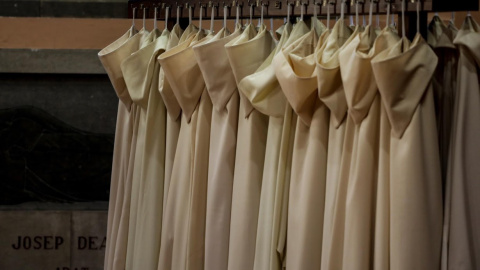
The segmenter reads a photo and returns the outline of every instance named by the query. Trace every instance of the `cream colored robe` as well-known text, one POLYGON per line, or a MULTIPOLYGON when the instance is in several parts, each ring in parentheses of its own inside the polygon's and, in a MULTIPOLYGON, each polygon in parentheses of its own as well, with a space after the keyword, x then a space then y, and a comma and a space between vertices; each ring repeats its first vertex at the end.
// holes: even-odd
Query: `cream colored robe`
POLYGON ((358 27, 352 35, 352 30, 339 20, 330 32, 327 39, 315 53, 315 59, 317 67, 318 93, 320 99, 328 108, 330 112, 329 133, 325 195, 325 203, 321 262, 322 268, 331 270, 342 269, 344 232, 345 223, 345 208, 348 179, 354 130, 353 121, 347 114, 347 104, 340 74, 339 52, 358 34, 358 27))
MULTIPOLYGON (((124 64, 130 57, 122 62, 121 66, 127 86, 127 88, 132 99, 136 113, 137 132, 136 143, 133 165, 133 176, 131 189, 129 225, 128 226, 128 237, 126 259, 126 269, 130 269, 132 268, 135 239, 137 230, 136 227, 139 222, 139 217, 138 212, 140 201, 139 193, 141 188, 142 180, 141 181, 143 158, 143 154, 145 147, 146 122, 145 113, 139 104, 139 100, 136 99, 137 95, 136 93, 141 92, 142 85, 137 81, 145 79, 143 74, 133 74, 126 69, 124 64)), ((155 40, 161 33, 160 31, 156 30, 151 32, 146 32, 140 41, 140 51, 155 40)), ((147 63, 143 63, 144 67, 140 67, 140 69, 146 68, 147 63)))
POLYGON ((406 39, 401 40, 393 47, 378 54, 372 61, 372 65, 375 77, 392 129, 390 144, 390 258, 389 268, 393 270, 402 269, 440 269, 440 264, 442 225, 442 196, 440 162, 437 137, 432 84, 431 80, 437 64, 437 58, 432 50, 418 34, 412 44, 406 39))
POLYGON ((283 91, 289 103, 298 117, 293 148, 293 158, 291 168, 292 176, 289 189, 287 243, 288 250, 286 260, 286 269, 320 269, 321 263, 323 226, 325 194, 325 182, 327 158, 329 111, 318 99, 315 57, 314 52, 318 39, 315 29, 313 29, 289 46, 283 49, 273 60, 277 77, 283 91))
MULTIPOLYGON (((181 109, 169 84, 165 77, 162 66, 160 67, 158 89, 167 110, 166 125, 166 133, 165 166, 163 205, 163 210, 162 212, 164 215, 165 211, 166 203, 171 176, 179 134, 181 121, 180 117, 181 109)), ((171 30, 166 49, 169 50, 178 45, 181 35, 183 31, 177 23, 171 30)))
POLYGON ((284 258, 287 204, 284 200, 288 198, 288 188, 284 190, 285 182, 289 182, 289 164, 288 159, 291 153, 290 141, 293 146, 293 133, 290 140, 291 123, 297 120, 292 115, 291 108, 287 108, 286 100, 278 83, 272 63, 273 58, 285 44, 299 37, 309 30, 303 21, 297 24, 292 31, 292 24, 286 24, 276 48, 262 64, 256 72, 242 79, 239 85, 239 89, 250 101, 255 108, 269 117, 265 157, 259 208, 259 216, 257 228, 254 269, 280 269, 284 258))
MULTIPOLYGON (((376 223, 376 207, 388 207, 388 200, 381 200, 389 193, 388 189, 378 189, 389 182, 389 175, 379 174, 379 165, 388 166, 385 160, 380 159, 380 145, 384 139, 390 139, 388 125, 381 125, 382 109, 380 96, 371 65, 371 60, 379 53, 396 44, 400 38, 388 27, 380 32, 378 38, 372 26, 367 26, 364 32, 357 36, 341 51, 339 56, 342 80, 349 109, 348 112, 355 125, 354 142, 352 150, 352 162, 348 182, 345 213, 345 232, 343 260, 343 269, 388 269, 388 266, 380 267, 374 263, 378 256, 382 256, 384 249, 388 250, 388 246, 376 247, 375 242, 375 231, 385 229, 384 221, 388 221, 388 216, 379 209, 378 223, 376 223), (385 138, 381 138, 381 133, 389 135, 385 138), (374 252, 380 248, 380 253, 374 252), (381 126, 385 129, 382 133, 381 126)), ((389 237, 379 233, 378 237, 389 237)))
POLYGON ((146 33, 143 28, 139 33, 133 27, 120 38, 99 52, 99 57, 105 69, 120 100, 118 110, 113 163, 112 170, 111 197, 109 203, 109 211, 107 231, 107 243, 104 269, 124 269, 126 261, 126 254, 130 208, 131 185, 133 172, 133 164, 135 156, 136 136, 138 124, 136 120, 136 105, 132 104, 132 100, 128 92, 120 65, 123 60, 139 49, 140 43, 146 33))
POLYGON ((205 87, 205 83, 195 58, 192 46, 201 42, 208 40, 211 36, 206 37, 202 29, 195 35, 191 34, 182 43, 161 55, 158 59, 163 68, 165 75, 182 110, 181 126, 169 188, 165 211, 160 254, 158 269, 172 269, 176 270, 191 269, 204 269, 206 201, 207 189, 209 147, 212 109, 212 104, 205 87))
POLYGON ((471 17, 467 17, 454 42, 460 50, 460 56, 458 66, 458 74, 456 100, 454 110, 454 115, 447 181, 444 241, 443 245, 444 251, 442 269, 478 269, 480 264, 480 167, 478 163, 480 159, 480 84, 480 27, 471 17))
MULTIPOLYGON (((127 269, 157 269, 163 210, 163 189, 165 170, 165 142, 166 112, 164 103, 158 91, 158 76, 160 67, 156 60, 157 56, 165 51, 170 32, 166 29, 158 38, 125 60, 122 64, 124 75, 132 78, 127 81, 130 89, 132 98, 140 108, 140 120, 145 130, 142 134, 144 143, 143 147, 140 168, 140 178, 136 180, 137 194, 131 194, 138 197, 137 208, 131 210, 137 212, 134 241, 132 241, 131 256, 127 256, 127 269), (150 249, 145 250, 146 245, 150 249)), ((157 36, 161 32, 156 28, 157 36)))
MULTIPOLYGON (((232 207, 231 214, 228 270, 236 270, 253 269, 257 228, 259 205, 262 182, 262 174, 264 166, 268 118, 255 109, 247 98, 240 92, 240 102, 237 141, 232 199, 232 207)), ((254 25, 249 24, 241 35, 225 45, 225 49, 237 84, 238 85, 242 79, 256 71, 271 52, 274 43, 271 36, 263 25, 257 35, 254 25)))
POLYGON ((205 269, 218 270, 228 269, 228 258, 232 197, 233 182, 237 136, 239 97, 234 76, 224 48, 225 44, 240 35, 241 31, 239 27, 230 36, 227 29, 223 28, 211 39, 207 42, 193 47, 194 53, 206 84, 207 90, 213 104, 209 156, 208 181, 205 240, 205 269))

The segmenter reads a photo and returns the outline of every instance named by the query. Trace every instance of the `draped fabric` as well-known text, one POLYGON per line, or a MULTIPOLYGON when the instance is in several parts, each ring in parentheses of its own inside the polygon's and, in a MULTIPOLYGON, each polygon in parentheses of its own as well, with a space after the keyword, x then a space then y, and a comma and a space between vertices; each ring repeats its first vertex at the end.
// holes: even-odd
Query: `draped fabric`
POLYGON ((158 91, 158 76, 152 76, 159 72, 159 66, 156 60, 157 55, 164 52, 170 32, 167 30, 162 33, 156 28, 152 43, 147 45, 124 60, 121 66, 133 100, 140 110, 137 149, 140 156, 135 158, 143 161, 139 163, 139 176, 134 181, 132 191, 132 198, 136 198, 136 208, 131 207, 131 212, 136 214, 136 220, 130 222, 129 228, 133 231, 134 235, 129 236, 129 248, 127 252, 127 269, 151 269, 156 268, 160 246, 160 237, 162 221, 163 199, 163 181, 165 172, 164 168, 165 160, 165 107, 158 91), (141 251, 141 246, 151 246, 149 250, 141 251))
POLYGON ((338 21, 323 44, 316 50, 315 55, 319 99, 327 106, 330 112, 328 144, 324 214, 321 267, 323 269, 341 269, 344 236, 344 213, 348 175, 351 153, 353 129, 353 122, 347 114, 347 104, 340 72, 339 52, 358 34, 358 28, 354 32, 341 21, 338 21))
POLYGON ((479 142, 480 126, 480 37, 480 27, 471 17, 467 17, 453 42, 459 49, 460 55, 458 65, 458 72, 453 121, 452 137, 448 164, 445 209, 444 248, 442 269, 478 269, 480 265, 478 259, 480 255, 480 206, 480 200, 478 195, 480 191, 480 170, 478 164, 480 157, 480 146, 479 142))
POLYGON ((330 30, 314 17, 309 24, 301 20, 286 23, 275 32, 262 24, 236 25, 232 34, 225 27, 216 32, 200 29, 191 23, 184 31, 177 24, 170 30, 136 31, 134 27, 98 53, 119 99, 107 232, 105 269, 188 270, 332 270, 477 269, 480 255, 480 170, 476 163, 480 160, 480 42, 479 25, 469 16, 458 31, 451 21, 448 25, 435 15, 429 26, 428 42, 418 34, 412 41, 399 36, 394 26, 348 26, 340 18, 330 30))
MULTIPOLYGON (((382 193, 390 191, 377 188, 389 180, 388 175, 379 174, 379 165, 388 166, 379 157, 380 150, 381 106, 381 101, 371 64, 372 59, 382 51, 393 46, 399 39, 388 26, 377 37, 376 32, 368 25, 367 28, 339 53, 341 74, 348 106, 348 113, 355 125, 354 138, 352 149, 352 159, 346 198, 345 215, 345 239, 343 259, 344 263, 344 269, 383 269, 373 264, 377 256, 382 254, 375 254, 375 247, 374 242, 376 238, 372 229, 383 225, 387 216, 378 216, 378 225, 375 221, 377 201, 379 205, 388 205, 388 201, 381 201, 379 197, 385 197, 382 193)), ((378 239, 387 236, 378 235, 378 239)))
POLYGON ((133 163, 135 159, 135 151, 138 122, 136 121, 136 106, 132 104, 132 100, 129 94, 121 68, 121 64, 123 60, 139 49, 140 45, 140 41, 145 34, 145 29, 138 32, 132 27, 127 33, 99 52, 99 58, 106 71, 119 99, 113 163, 112 168, 111 196, 109 206, 108 224, 107 231, 108 236, 105 260, 105 269, 124 269, 126 263, 125 259, 126 255, 128 235, 133 167, 133 163))
POLYGON ((453 42, 456 35, 456 31, 450 27, 446 26, 442 20, 436 15, 429 25, 428 40, 429 45, 433 48, 439 60, 433 79, 433 84, 437 122, 438 136, 442 170, 442 178, 445 185, 448 164, 448 156, 451 138, 452 123, 456 92, 458 60, 458 51, 453 42))
POLYGON ((328 112, 318 99, 314 55, 313 53, 318 39, 316 32, 312 29, 289 46, 283 49, 274 59, 276 75, 289 103, 298 116, 297 124, 292 126, 295 130, 291 170, 292 176, 289 189, 287 242, 289 249, 287 253, 286 265, 287 269, 320 269, 324 199, 325 175, 317 175, 318 170, 325 172, 328 135, 328 112))
MULTIPOLYGON (((212 35, 206 36, 204 30, 194 31, 178 46, 166 52, 159 57, 159 61, 163 68, 165 75, 182 110, 180 131, 165 208, 165 219, 167 220, 162 227, 162 235, 158 269, 204 269, 206 200, 207 186, 208 161, 212 107, 211 101, 206 91, 204 81, 194 55, 193 46, 210 39, 212 35)), ((183 35, 189 34, 186 30, 183 35)))
MULTIPOLYGON (((304 22, 299 22, 292 31, 291 25, 287 24, 278 43, 276 48, 262 64, 257 71, 240 82, 239 88, 258 110, 269 116, 269 121, 267 135, 266 150, 262 180, 256 242, 254 269, 278 269, 282 266, 284 249, 278 248, 285 245, 280 243, 282 222, 282 214, 285 215, 283 200, 284 194, 283 190, 285 179, 286 159, 288 159, 288 138, 285 137, 287 145, 282 142, 285 127, 290 133, 289 125, 285 126, 285 122, 291 119, 285 120, 286 102, 275 76, 272 60, 274 56, 289 40, 293 40, 308 29, 304 22)), ((283 216, 285 222, 287 217, 283 216)))
POLYGON ((206 84, 207 90, 213 105, 211 121, 207 198, 205 240, 205 269, 228 269, 228 257, 232 196, 233 182, 237 136, 238 114, 239 98, 234 76, 229 63, 224 47, 226 43, 239 36, 241 32, 239 28, 232 34, 228 36, 228 32, 224 27, 208 42, 194 46, 195 55, 206 84), (216 55, 215 59, 212 55, 216 55))
MULTIPOLYGON (((166 203, 173 166, 180 127, 180 107, 176 99, 166 78, 162 67, 160 67, 158 83, 158 90, 161 96, 167 111, 166 123, 165 162, 165 167, 163 203, 163 209, 162 213, 165 213, 166 203)), ((181 35, 183 31, 177 23, 170 33, 166 47, 167 51, 178 45, 181 35)))
POLYGON ((390 144, 390 269, 438 269, 440 265, 442 216, 443 209, 441 196, 442 192, 440 164, 435 121, 435 113, 432 84, 427 78, 432 78, 437 62, 435 53, 418 34, 411 45, 408 40, 402 39, 390 49, 382 52, 373 60, 373 69, 388 117, 392 126, 390 144), (388 76, 393 73, 397 76, 388 76))
MULTIPOLYGON (((255 109, 247 98, 239 91, 240 97, 237 142, 232 199, 230 230, 228 266, 229 270, 253 269, 255 257, 255 250, 260 197, 266 145, 268 118, 255 109)), ((273 39, 264 26, 260 27, 258 34, 253 25, 249 24, 241 35, 226 44, 225 48, 237 85, 247 76, 253 73, 271 53, 273 45, 273 39)))

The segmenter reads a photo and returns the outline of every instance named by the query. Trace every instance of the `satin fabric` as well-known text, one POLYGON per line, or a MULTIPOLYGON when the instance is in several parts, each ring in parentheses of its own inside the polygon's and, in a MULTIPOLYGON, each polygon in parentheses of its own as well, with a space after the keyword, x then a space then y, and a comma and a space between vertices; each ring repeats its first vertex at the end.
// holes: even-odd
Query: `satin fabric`
MULTIPOLYGON (((240 91, 240 100, 236 155, 232 199, 228 264, 228 270, 234 270, 253 269, 255 254, 259 205, 262 182, 262 175, 264 164, 268 121, 268 117, 262 114, 254 108, 248 99, 240 91)), ((225 48, 237 85, 247 76, 253 73, 271 53, 274 43, 270 34, 263 25, 258 33, 253 25, 249 24, 241 35, 226 44, 225 48)))
POLYGON ((453 111, 455 100, 457 79, 458 57, 458 51, 453 42, 455 35, 454 30, 445 25, 438 16, 434 16, 433 21, 429 24, 428 39, 428 43, 434 50, 439 60, 433 80, 434 93, 437 121, 438 137, 442 170, 442 178, 445 184, 446 175, 450 145, 453 116, 453 111))
POLYGON ((441 171, 435 120, 435 112, 431 79, 435 70, 438 60, 433 51, 418 34, 412 44, 406 39, 401 40, 392 48, 382 52, 373 59, 372 64, 373 70, 392 129, 390 143, 390 269, 440 269, 440 264, 442 227, 441 223, 443 210, 442 203, 441 171))
POLYGON ((338 58, 339 52, 349 44, 358 33, 358 27, 354 32, 340 20, 334 26, 325 42, 315 51, 315 58, 317 69, 318 97, 330 111, 327 163, 323 233, 321 263, 323 269, 342 269, 345 219, 345 206, 352 145, 353 141, 354 127, 351 117, 347 116, 347 103, 340 73, 340 63, 338 58))
POLYGON ((140 41, 145 34, 144 28, 139 33, 132 27, 127 33, 100 51, 98 55, 100 60, 106 71, 119 99, 113 163, 112 168, 111 196, 109 204, 109 209, 107 231, 107 243, 104 269, 121 269, 125 268, 126 260, 126 255, 130 209, 130 196, 132 180, 138 122, 136 120, 136 109, 128 92, 123 75, 120 67, 123 60, 139 49, 140 45, 140 41))
POLYGON ((140 124, 145 129, 142 133, 144 144, 141 151, 140 178, 134 182, 136 188, 132 190, 132 197, 138 197, 137 208, 131 210, 137 212, 137 216, 135 228, 135 236, 131 238, 131 255, 127 254, 127 269, 157 269, 163 210, 163 193, 165 170, 165 141, 166 113, 165 106, 158 91, 158 75, 160 67, 156 60, 157 56, 165 51, 170 31, 166 30, 161 33, 159 29, 154 29, 154 41, 123 61, 122 70, 125 76, 129 78, 126 83, 131 91, 132 100, 140 107, 140 124), (142 250, 143 246, 148 246, 149 250, 142 250))
POLYGON ((298 116, 298 121, 291 127, 295 129, 291 170, 292 177, 289 188, 287 237, 288 249, 286 256, 286 269, 320 269, 321 264, 324 206, 326 166, 328 135, 328 124, 329 114, 327 108, 318 100, 317 87, 316 68, 314 52, 318 38, 314 28, 289 46, 283 49, 273 60, 276 75, 283 91, 290 105, 298 116))
POLYGON ((193 47, 194 53, 206 84, 207 91, 212 101, 213 106, 211 123, 208 176, 205 242, 205 269, 218 270, 228 269, 228 258, 231 212, 233 181, 237 136, 239 97, 234 76, 224 48, 225 44, 242 34, 239 26, 236 31, 230 35, 227 29, 223 28, 211 39, 207 42, 193 47))
POLYGON ((480 170, 478 164, 480 157, 480 145, 479 141, 480 127, 480 89, 479 85, 480 79, 480 26, 468 15, 454 42, 460 52, 458 67, 457 89, 454 110, 454 116, 447 179, 445 222, 443 245, 444 251, 442 269, 478 269, 480 265, 478 258, 480 258, 480 199, 478 195, 480 191, 480 170))
MULTIPOLYGON (((162 66, 160 67, 158 83, 158 90, 161 96, 167 110, 166 125, 166 133, 165 166, 163 205, 163 215, 165 212, 166 202, 167 198, 176 150, 180 128, 181 119, 180 118, 181 109, 171 89, 170 85, 165 77, 162 66)), ((178 24, 175 24, 170 33, 166 47, 166 50, 170 50, 178 44, 183 31, 178 24)))
MULTIPOLYGON (((134 153, 133 168, 133 177, 130 195, 130 211, 128 231, 128 238, 126 258, 126 269, 130 269, 132 268, 135 239, 137 230, 136 227, 139 222, 139 217, 138 212, 140 201, 139 194, 142 182, 141 177, 142 173, 143 155, 146 143, 145 139, 146 131, 146 122, 145 113, 135 98, 137 92, 141 92, 140 88, 143 86, 137 81, 145 78, 139 74, 132 74, 122 68, 127 88, 132 99, 136 113, 135 114, 135 120, 137 124, 136 131, 136 145, 134 153)), ((160 35, 159 31, 146 32, 140 39, 140 51, 155 40, 160 35)), ((121 67, 125 66, 124 64, 130 57, 122 62, 121 67)), ((148 64, 144 63, 142 69, 148 64)))
POLYGON ((163 68, 165 75, 182 110, 180 131, 165 209, 165 221, 162 228, 162 237, 158 269, 204 269, 206 204, 209 148, 212 108, 212 104, 205 87, 205 83, 195 58, 192 46, 208 40, 211 36, 205 37, 205 32, 201 30, 194 34, 190 34, 182 43, 161 55, 158 59, 163 68))
MULTIPOLYGON (((284 248, 285 232, 280 232, 281 227, 287 228, 281 224, 282 216, 286 223, 286 209, 282 210, 283 204, 286 161, 288 157, 288 136, 282 145, 282 134, 284 129, 286 108, 286 100, 277 81, 272 63, 273 56, 288 42, 300 36, 309 29, 304 22, 300 22, 292 29, 291 24, 286 25, 276 48, 262 64, 256 72, 244 78, 239 84, 239 88, 258 110, 269 116, 264 166, 260 199, 255 254, 254 269, 279 269, 283 263, 284 248), (279 238, 282 238, 282 243, 279 243, 279 238), (282 162, 282 168, 279 167, 282 162)), ((290 128, 287 128, 289 136, 290 128)), ((290 116, 288 122, 292 121, 290 116)))
POLYGON ((376 208, 388 206, 388 200, 382 199, 389 190, 380 188, 389 182, 389 176, 380 172, 380 165, 385 166, 390 165, 380 158, 380 145, 384 140, 381 135, 387 134, 389 140, 389 126, 381 123, 382 112, 380 96, 371 65, 371 60, 382 51, 394 46, 399 40, 398 36, 388 27, 379 33, 378 37, 370 25, 341 51, 339 56, 340 62, 341 74, 348 106, 348 113, 355 125, 351 167, 348 179, 345 213, 345 233, 343 257, 343 269, 388 269, 388 265, 377 264, 374 262, 385 260, 384 249, 388 250, 388 246, 382 245, 376 247, 376 237, 388 238, 388 235, 375 235, 375 231, 388 229, 384 223, 389 217, 379 209, 378 224, 376 220, 376 208))

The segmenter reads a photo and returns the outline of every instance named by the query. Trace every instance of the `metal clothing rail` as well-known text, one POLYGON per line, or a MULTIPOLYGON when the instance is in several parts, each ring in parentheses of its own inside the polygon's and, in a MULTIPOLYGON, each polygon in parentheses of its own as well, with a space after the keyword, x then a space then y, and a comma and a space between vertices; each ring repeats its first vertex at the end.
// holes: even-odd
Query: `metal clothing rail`
MULTIPOLYGON (((202 10, 202 18, 210 18, 211 12, 215 12, 214 17, 223 19, 223 13, 224 7, 227 7, 228 13, 228 19, 234 19, 236 16, 236 8, 240 8, 240 18, 260 18, 262 6, 263 8, 263 15, 267 18, 285 18, 290 5, 291 18, 299 15, 303 5, 304 16, 312 16, 315 8, 318 16, 326 16, 328 10, 331 16, 336 16, 340 14, 342 2, 346 4, 344 9, 345 15, 352 15, 356 13, 357 5, 359 14, 368 14, 370 2, 374 4, 374 14, 383 14, 387 13, 388 4, 390 4, 390 13, 397 13, 401 11, 401 0, 232 0, 228 1, 220 0, 205 1, 173 0, 129 0, 128 17, 132 18, 135 11, 135 18, 142 18, 144 9, 146 13, 146 18, 154 18, 155 9, 157 13, 157 18, 161 20, 165 19, 165 9, 169 7, 169 18, 171 22, 175 21, 178 9, 180 16, 183 20, 189 16, 189 9, 192 9, 192 18, 197 20, 200 16, 200 10, 202 10)), ((417 1, 421 2, 420 22, 422 27, 421 34, 426 34, 428 12, 457 11, 472 11, 479 10, 479 2, 476 0, 451 1, 453 0, 409 0, 405 3, 405 7, 407 26, 407 30, 413 28, 408 25, 416 25, 416 16, 417 1)), ((413 31, 407 31, 410 38, 416 33, 410 33, 413 31)))

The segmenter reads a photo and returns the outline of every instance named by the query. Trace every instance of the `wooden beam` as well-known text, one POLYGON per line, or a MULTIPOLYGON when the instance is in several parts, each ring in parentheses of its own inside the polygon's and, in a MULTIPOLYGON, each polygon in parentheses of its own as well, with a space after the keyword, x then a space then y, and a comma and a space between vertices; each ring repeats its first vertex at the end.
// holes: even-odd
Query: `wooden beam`
POLYGON ((0 0, 0 17, 65 17, 88 18, 125 18, 127 15, 127 1, 125 0, 71 0, 0 0))

